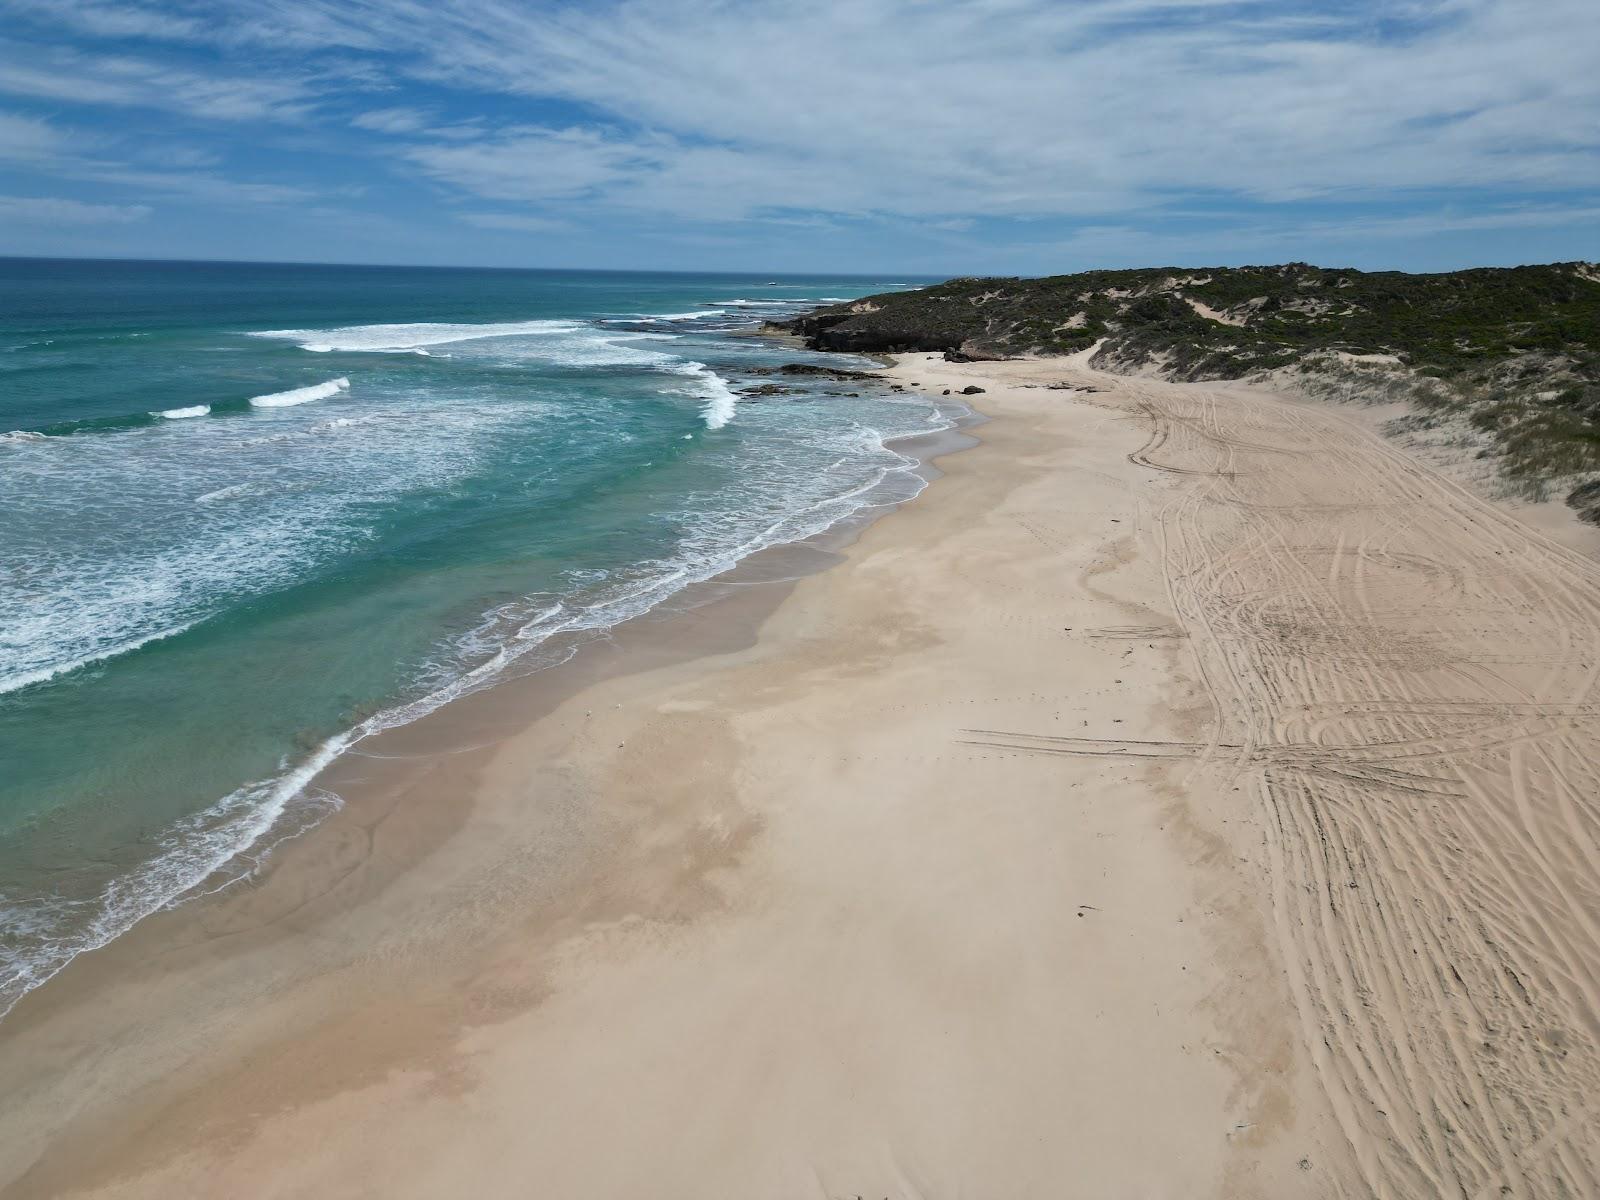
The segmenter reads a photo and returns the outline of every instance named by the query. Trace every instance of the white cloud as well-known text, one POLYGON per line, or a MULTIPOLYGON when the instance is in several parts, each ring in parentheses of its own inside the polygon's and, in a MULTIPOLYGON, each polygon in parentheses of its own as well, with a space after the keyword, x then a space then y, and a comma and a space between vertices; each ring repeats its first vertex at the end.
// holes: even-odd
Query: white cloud
POLYGON ((1 46, 6 61, 0 63, 0 93, 72 103, 164 109, 207 120, 300 120, 309 113, 319 90, 304 74, 245 76, 205 73, 194 69, 138 57, 83 54, 64 50, 10 44, 1 46))
POLYGON ((142 205, 111 205, 87 203, 64 198, 26 197, 0 195, 0 223, 33 226, 80 226, 130 223, 145 219, 152 211, 150 207, 142 205))
POLYGON ((84 181, 115 185, 140 193, 173 196, 214 204, 247 205, 303 203, 316 197, 319 193, 313 188, 295 185, 234 180, 204 172, 148 170, 115 163, 98 163, 86 162, 73 165, 59 172, 64 176, 84 181))
POLYGON ((432 115, 420 109, 403 107, 396 107, 363 112, 352 118, 351 123, 355 127, 377 132, 400 135, 417 133, 438 122, 432 115))
POLYGON ((128 37, 187 40, 204 36, 205 26, 201 21, 185 15, 123 3, 113 5, 96 3, 91 0, 5 0, 0 9, 7 10, 15 16, 29 17, 57 28, 64 26, 95 36, 122 38, 128 37))
MULTIPOLYGON (((406 53, 411 71, 464 90, 567 100, 604 116, 604 125, 519 130, 460 145, 408 150, 410 159, 434 177, 491 200, 576 197, 686 216, 728 217, 782 207, 934 217, 1110 214, 1187 194, 1218 194, 1265 202, 1389 195, 1413 189, 1550 190, 1600 188, 1600 75, 1588 60, 1600 39, 1600 6, 1589 0, 1437 0, 1404 6, 1348 5, 1317 16, 1219 0, 822 0, 797 21, 792 5, 652 0, 549 11, 510 0, 397 0, 361 11, 362 36, 406 53), (1403 33, 1380 39, 1371 32, 1379 21, 1409 22, 1403 33)), ((301 12, 351 16, 349 7, 308 0, 301 12)))
POLYGON ((1600 188, 1600 4, 1590 0, 1351 0, 1319 10, 1256 0, 817 0, 802 15, 775 0, 628 0, 556 7, 512 0, 239 0, 225 6, 112 4, 80 0, 0 0, 32 17, 24 32, 39 37, 51 12, 82 36, 194 43, 253 74, 77 51, 11 58, 10 88, 42 98, 159 107, 201 118, 311 120, 331 95, 345 102, 421 81, 430 88, 425 105, 398 103, 338 119, 344 137, 367 135, 371 150, 452 191, 495 204, 573 205, 678 221, 795 219, 801 213, 894 219, 921 235, 960 241, 973 217, 1072 218, 1122 232, 1152 213, 1204 201, 1212 210, 1462 196, 1483 204, 1562 194, 1574 202, 1545 210, 1580 212, 1600 188), (477 105, 479 118, 446 122, 436 114, 477 105))
POLYGON ((518 128, 486 140, 464 143, 413 146, 403 156, 437 179, 486 198, 513 201, 575 199, 605 187, 626 186, 631 180, 661 171, 673 150, 665 143, 653 138, 624 140, 581 128, 556 129, 518 128))
POLYGON ((63 152, 68 144, 68 136, 41 119, 0 111, 0 161, 33 162, 48 159, 63 152))
MULTIPOLYGON (((217 154, 195 146, 155 144, 139 148, 138 158, 161 166, 149 167, 97 157, 85 152, 104 149, 105 137, 66 132, 40 119, 0 110, 0 161, 40 174, 87 183, 104 185, 132 192, 137 199, 147 196, 178 197, 212 204, 245 205, 305 203, 318 197, 320 189, 294 184, 234 180, 204 169, 220 162, 217 154)), ((142 204, 87 207, 144 214, 150 210, 142 204)))
POLYGON ((1521 230, 1587 226, 1600 229, 1600 206, 1525 206, 1471 213, 1447 210, 1396 217, 1377 216, 1353 221, 1311 223, 1308 231, 1319 236, 1337 235, 1379 238, 1409 238, 1446 233, 1509 229, 1521 230))

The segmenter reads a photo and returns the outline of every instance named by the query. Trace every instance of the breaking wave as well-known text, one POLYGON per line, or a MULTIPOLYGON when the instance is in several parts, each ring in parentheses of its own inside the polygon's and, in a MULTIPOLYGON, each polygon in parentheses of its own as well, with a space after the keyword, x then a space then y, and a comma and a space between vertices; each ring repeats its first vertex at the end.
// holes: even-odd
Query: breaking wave
POLYGON ((521 322, 476 324, 454 323, 407 323, 366 325, 319 330, 297 329, 257 331, 250 336, 295 341, 304 350, 317 353, 344 352, 388 353, 399 352, 413 353, 424 347, 493 338, 575 332, 584 328, 581 323, 561 320, 536 320, 521 322))
POLYGON ((702 363, 691 360, 666 368, 674 373, 691 377, 696 383, 692 393, 702 399, 701 415, 707 429, 714 430, 722 428, 732 421, 736 414, 738 398, 725 379, 702 363))
POLYGON ((250 336, 291 340, 305 350, 318 353, 403 353, 432 358, 451 358, 455 355, 434 355, 424 347, 463 343, 461 354, 477 361, 504 362, 519 365, 535 360, 562 367, 650 366, 669 361, 673 356, 630 343, 674 339, 674 334, 607 330, 590 323, 565 320, 539 320, 523 322, 478 324, 432 323, 368 325, 325 330, 289 330, 261 331, 250 336))
POLYGON ((290 407, 327 398, 349 389, 350 385, 348 378, 340 377, 323 383, 277 393, 263 395, 251 398, 248 403, 253 407, 264 408, 290 407))
MULTIPOLYGON (((438 495, 512 440, 494 431, 523 428, 537 392, 527 387, 503 410, 488 405, 478 389, 504 388, 509 368, 530 363, 568 368, 638 366, 644 375, 624 374, 629 397, 651 397, 669 378, 684 401, 666 423, 672 462, 697 469, 698 455, 740 455, 731 476, 750 489, 750 507, 732 513, 693 494, 668 514, 686 533, 674 548, 563 595, 528 596, 485 614, 481 642, 414 686, 423 696, 388 708, 274 766, 151 839, 149 860, 73 898, 0 896, 0 1014, 80 954, 106 944, 152 913, 243 880, 279 844, 318 821, 338 800, 315 786, 321 773, 349 748, 385 729, 407 724, 528 664, 560 661, 573 647, 772 546, 809 537, 861 511, 907 499, 923 486, 913 461, 887 447, 883 435, 821 406, 786 411, 815 413, 806 453, 837 445, 834 465, 795 453, 796 441, 774 428, 786 406, 750 404, 741 415, 738 395, 723 374, 662 345, 686 336, 697 347, 719 326, 694 323, 713 316, 753 322, 771 313, 746 306, 799 307, 817 300, 723 301, 691 312, 641 315, 640 321, 682 322, 679 333, 610 331, 589 320, 392 324, 260 331, 255 337, 292 343, 262 358, 296 358, 297 351, 408 354, 416 357, 345 367, 362 385, 346 405, 240 420, 248 410, 290 408, 346 392, 348 377, 243 399, 248 383, 226 399, 140 414, 150 436, 63 442, 9 456, 50 480, 89 476, 79 454, 109 479, 135 522, 149 517, 140 483, 154 463, 172 471, 175 521, 193 520, 196 539, 67 586, 68 570, 38 576, 16 609, 26 618, 0 630, 0 659, 11 658, 20 675, 0 680, 0 690, 67 674, 194 628, 244 597, 270 595, 361 542, 363 514, 396 503, 402 488, 438 495), (691 402, 708 432, 741 420, 739 437, 684 434, 691 402), (219 418, 163 430, 163 423, 208 415, 219 418), (80 622, 63 655, 64 618, 80 622), (124 465, 118 456, 132 446, 143 456, 124 465), (76 607, 48 607, 70 592, 76 607), (427 348, 460 345, 453 355, 427 348)), ((550 424, 599 430, 620 446, 660 415, 660 398, 623 409, 606 382, 591 394, 561 391, 550 403, 550 424)), ((700 350, 733 375, 749 352, 700 350)), ((40 442, 44 433, 18 431, 0 442, 40 442)), ((658 301, 642 297, 615 305, 618 312, 658 301)))

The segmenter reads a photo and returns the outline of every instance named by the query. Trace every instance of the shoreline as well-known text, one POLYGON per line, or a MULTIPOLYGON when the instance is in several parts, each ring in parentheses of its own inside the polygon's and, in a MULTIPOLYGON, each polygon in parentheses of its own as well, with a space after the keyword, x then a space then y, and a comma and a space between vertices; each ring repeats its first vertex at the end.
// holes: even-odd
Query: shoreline
POLYGON ((539 1185, 558 1195, 1013 1195, 1424 1196, 1596 1182, 1583 1151, 1595 998, 1561 964, 1597 965, 1578 907, 1582 863, 1558 853, 1591 752, 1585 705, 1600 642, 1600 570, 1427 471, 1344 416, 1254 390, 1103 375, 1072 359, 956 364, 907 354, 888 375, 929 394, 970 382, 987 420, 921 495, 861 529, 831 567, 640 626, 558 680, 520 680, 466 699, 392 757, 348 760, 380 804, 293 847, 260 887, 213 907, 188 940, 141 963, 129 937, 110 947, 80 1001, 0 1031, 0 1068, 20 1085, 0 1108, 5 1196, 500 1195, 539 1185))
MULTIPOLYGON (((866 523, 907 500, 901 493, 907 480, 919 480, 913 499, 936 473, 930 465, 976 419, 968 407, 925 398, 942 425, 927 432, 885 437, 882 447, 900 456, 905 465, 886 468, 877 481, 818 503, 814 508, 830 507, 854 498, 858 506, 813 533, 760 545, 709 577, 696 580, 649 602, 648 607, 605 627, 558 628, 523 647, 515 637, 498 654, 423 695, 384 703, 362 720, 325 738, 310 754, 274 775, 247 782, 193 815, 209 838, 226 834, 225 858, 211 857, 208 874, 198 875, 186 845, 135 865, 94 901, 105 906, 89 928, 113 924, 120 926, 99 944, 73 948, 66 960, 50 967, 29 961, 29 973, 42 972, 44 978, 23 992, 0 995, 0 1023, 22 1002, 83 956, 102 952, 147 920, 246 883, 278 850, 308 835, 329 819, 328 793, 335 814, 345 798, 339 788, 327 788, 327 780, 340 778, 341 765, 350 755, 367 756, 356 748, 417 725, 447 706, 528 675, 562 667, 592 644, 611 639, 619 628, 699 606, 730 587, 740 587, 791 569, 798 575, 820 567, 806 560, 816 555, 824 560, 866 523), (109 898, 117 887, 147 876, 172 889, 148 900, 137 887, 139 913, 124 925, 109 898), (248 793, 253 796, 242 818, 231 809, 233 798, 248 793), (257 826, 257 813, 274 810, 267 825, 257 826), (176 886, 174 874, 187 877, 188 886, 176 886)), ((809 514, 808 509, 791 514, 767 533, 809 514)))
MULTIPOLYGON (((558 1192, 690 1194, 703 1163, 674 1181, 595 1181, 611 1158, 601 1126, 564 1124, 543 1100, 488 1101, 488 1090, 534 1076, 481 1077, 481 1064, 515 1059, 526 1021, 581 1022, 557 1043, 597 1050, 619 1039, 665 1037, 701 1048, 665 1074, 648 1069, 660 1052, 606 1052, 633 1082, 601 1085, 599 1061, 565 1076, 560 1051, 534 1075, 565 1077, 547 1100, 598 1102, 617 1087, 666 1097, 711 1085, 728 1019, 769 1029, 794 1085, 816 1097, 794 1115, 821 1137, 839 1097, 863 1120, 834 1189, 905 1191, 864 1148, 894 1122, 912 1047, 968 1081, 934 1109, 913 1105, 939 1129, 981 1095, 992 1117, 945 1136, 1020 1188, 1053 1173, 1009 1146, 1020 1104, 1052 1130, 1065 1119, 1083 1132, 1057 1144, 1050 1160, 1114 1185, 1149 1133, 1124 1122, 1149 1070, 1170 1082, 1156 1124, 1175 1154, 1133 1172, 1152 1186, 1179 1177, 1286 1175, 1292 1167, 1216 1135, 1212 1115, 1245 1104, 1253 1130, 1282 1125, 1278 1082, 1245 1089, 1235 1055, 1254 1062, 1257 1037, 1214 1001, 1242 955, 1260 957, 1260 932, 1213 877, 1211 832, 1186 816, 1162 768, 1078 779, 1057 799, 1059 764, 965 748, 961 729, 1037 709, 1040 625, 1029 589, 1040 534, 995 515, 1019 486, 1052 488, 1054 472, 1035 459, 1041 418, 1115 446, 1128 436, 1097 413, 1047 395, 1039 413, 988 415, 972 449, 940 460, 943 476, 917 499, 860 531, 836 568, 735 597, 751 636, 692 657, 618 645, 619 674, 596 673, 534 715, 497 688, 443 709, 453 727, 424 761, 348 758, 391 803, 366 826, 352 819, 294 846, 332 890, 300 891, 284 857, 264 888, 229 901, 257 932, 195 919, 192 941, 136 965, 138 932, 103 952, 104 989, 87 988, 82 1007, 16 1026, 0 1053, 11 1078, 35 1076, 17 1043, 89 1047, 102 1115, 29 1121, 40 1157, 8 1196, 182 1189, 195 1168, 241 1195, 267 1182, 247 1153, 276 1118, 342 1123, 332 1112, 420 1084, 422 1097, 483 1095, 493 1110, 547 1128, 546 1154, 565 1141, 575 1153, 539 1163, 558 1192), (641 954, 666 976, 604 995, 647 1011, 575 1016, 576 980, 641 954), (108 1087, 131 1070, 104 1050, 151 1039, 149 1014, 161 1013, 181 1062, 119 1101, 108 1087), (861 1075, 811 1045, 820 1002, 834 1033, 883 1068, 861 1075), (990 993, 984 961, 1028 961, 1051 946, 1020 993, 990 993), (985 566, 954 544, 1000 519, 1007 556, 985 566), (678 1025, 754 989, 767 1000, 690 1035, 678 1025), (823 967, 843 946, 824 929, 850 911, 867 941, 823 967), (1005 817, 993 830, 978 797, 999 783, 1005 817), (522 727, 493 749, 479 747, 485 721, 522 727), (1149 1068, 1131 1068, 1118 1044, 1151 1042, 1149 1068), (824 827, 797 820, 801 800, 827 802, 824 827), (813 989, 820 971, 846 987, 830 1003, 813 989), (407 848, 424 850, 388 881, 377 879, 407 848), (815 929, 808 893, 839 913, 815 929), (952 1019, 973 1024, 970 1046, 942 1031, 952 1019), (1109 937, 1094 926, 1104 911, 1119 912, 1109 937), (858 811, 846 798, 876 794, 883 800, 858 811), (976 896, 938 882, 967 876, 976 896), (129 1127, 134 1094, 147 1121, 129 1127), (979 644, 959 644, 974 620, 979 644)), ((1054 704, 1089 705, 1083 718, 1187 731, 1195 722, 1170 644, 1140 645, 1139 685, 1121 696, 1121 642, 1071 644, 1054 704)), ((1104 517, 1082 539, 1084 591, 1064 598, 1113 626, 1156 595, 1119 522, 1133 519, 1128 480, 1071 479, 1104 517)), ((766 1136, 719 1167, 755 1194, 794 1191, 775 1112, 766 1136)), ((652 1126, 624 1161, 671 1163, 679 1156, 652 1126)), ((445 1177, 408 1182, 379 1169, 385 1194, 436 1194, 445 1177)), ((48 1098, 17 1094, 6 1117, 17 1148, 17 1110, 50 1113, 48 1098)), ((345 1192, 355 1181, 339 1167, 308 1190, 345 1192)), ((685 624, 713 642, 727 632, 689 614, 685 624)), ((759 1062, 736 1050, 725 1066, 741 1078, 759 1062)))
MULTIPOLYGON (((970 432, 988 419, 968 405, 929 396, 926 401, 950 424, 930 432, 888 438, 883 445, 909 458, 906 473, 923 481, 911 497, 899 496, 886 477, 868 491, 881 494, 815 534, 761 548, 714 577, 694 584, 610 628, 575 634, 552 665, 502 671, 492 682, 442 703, 421 716, 368 735, 335 756, 306 786, 333 792, 341 801, 330 813, 269 841, 258 870, 228 872, 234 881, 154 912, 100 947, 81 952, 42 984, 19 997, 0 1025, 0 1063, 11 1045, 83 1009, 95 1010, 121 989, 189 970, 197 962, 210 971, 227 958, 256 956, 279 940, 305 936, 312 926, 347 907, 361 906, 418 867, 469 820, 479 779, 502 745, 588 688, 667 668, 680 668, 752 647, 761 626, 799 580, 834 567, 865 530, 917 498, 942 475, 937 463, 979 444, 970 432), (376 830, 395 830, 382 857, 371 846, 376 830), (367 876, 356 894, 341 893, 357 871, 367 876), (441 810, 430 790, 458 795, 441 810)), ((541 862, 547 899, 582 868, 587 847, 568 840, 541 862), (578 856, 578 863, 560 863, 562 854, 578 856)), ((291 968, 288 986, 301 986, 320 972, 351 969, 343 962, 291 968)))

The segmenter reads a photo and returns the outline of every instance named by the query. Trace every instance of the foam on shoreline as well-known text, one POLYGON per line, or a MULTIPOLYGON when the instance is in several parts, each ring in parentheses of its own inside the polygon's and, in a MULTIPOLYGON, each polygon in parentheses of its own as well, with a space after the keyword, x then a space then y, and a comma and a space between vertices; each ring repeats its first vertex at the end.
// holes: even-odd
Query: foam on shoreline
MULTIPOLYGON (((707 553, 659 563, 655 572, 582 604, 513 602, 486 615, 484 624, 496 627, 490 656, 417 698, 394 705, 329 738, 278 775, 246 785, 165 830, 156 856, 112 880, 97 897, 72 901, 72 910, 41 935, 38 928, 51 914, 0 905, 0 930, 19 934, 34 928, 32 952, 10 948, 0 958, 0 1018, 29 992, 51 979, 79 955, 101 948, 158 911, 235 885, 259 868, 272 846, 300 834, 339 806, 338 797, 314 789, 315 780, 354 746, 381 732, 411 724, 458 699, 485 690, 532 660, 540 669, 568 660, 585 641, 652 610, 687 589, 722 575, 762 550, 803 541, 872 511, 913 499, 926 485, 919 459, 895 449, 879 431, 862 427, 856 433, 862 452, 882 452, 885 462, 863 481, 787 514, 736 545, 714 547, 707 553)), ((737 400, 720 375, 693 361, 675 370, 697 380, 707 429, 721 428, 733 415, 737 400)), ((932 409, 928 434, 950 429, 958 422, 953 410, 932 409)), ((227 488, 197 498, 205 504, 241 494, 241 488, 227 488)), ((96 658, 112 657, 139 648, 134 644, 114 647, 96 658)), ((188 626, 161 631, 144 641, 159 640, 182 632, 188 626)), ((71 663, 40 678, 50 678, 88 664, 71 663)))

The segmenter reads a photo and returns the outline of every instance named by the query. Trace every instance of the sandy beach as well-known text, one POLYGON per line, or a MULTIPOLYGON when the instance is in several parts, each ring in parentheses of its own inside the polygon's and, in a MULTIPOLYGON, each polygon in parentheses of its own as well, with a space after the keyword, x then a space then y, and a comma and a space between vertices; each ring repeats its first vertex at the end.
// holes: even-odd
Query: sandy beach
POLYGON ((783 559, 797 579, 742 585, 547 673, 471 697, 341 763, 330 782, 350 807, 280 853, 257 883, 155 918, 27 998, 0 1028, 0 1195, 20 1197, 1164 1197, 1571 1196, 1600 1194, 1600 867, 1595 689, 1600 676, 1600 568, 1398 451, 1346 414, 1245 388, 1106 375, 1070 359, 959 364, 908 354, 889 370, 908 389, 961 392, 988 418, 927 490, 837 551, 783 559))

